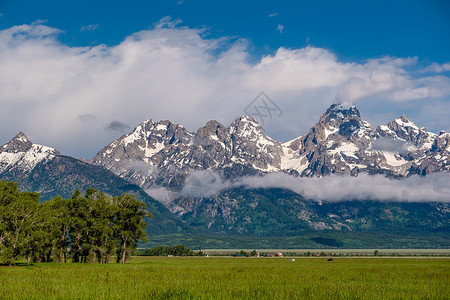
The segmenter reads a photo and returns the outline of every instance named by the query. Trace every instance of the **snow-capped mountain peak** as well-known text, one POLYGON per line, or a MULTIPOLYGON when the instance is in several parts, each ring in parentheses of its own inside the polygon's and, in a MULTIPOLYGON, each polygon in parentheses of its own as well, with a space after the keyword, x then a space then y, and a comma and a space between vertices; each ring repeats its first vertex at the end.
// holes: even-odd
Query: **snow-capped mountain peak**
POLYGON ((256 141, 264 137, 264 139, 270 139, 265 135, 264 130, 261 125, 253 118, 247 115, 243 115, 233 121, 230 127, 230 133, 238 136, 238 137, 254 141, 256 141))
POLYGON ((407 118, 405 114, 401 114, 403 115, 401 117, 394 120, 396 123, 403 127, 411 127, 418 130, 420 128, 414 124, 409 118, 407 118))
POLYGON ((143 123, 132 132, 120 138, 99 152, 92 162, 103 166, 126 179, 145 188, 182 182, 192 171, 215 170, 223 173, 228 180, 244 175, 271 172, 287 172, 305 176, 323 176, 334 173, 356 175, 361 172, 372 174, 382 173, 391 176, 407 176, 412 173, 426 174, 447 169, 448 155, 447 134, 442 132, 438 143, 436 135, 416 125, 404 115, 385 125, 378 126, 376 132, 369 122, 363 120, 355 104, 337 103, 330 106, 308 133, 285 143, 279 143, 266 135, 261 125, 253 118, 246 115, 236 118, 228 128, 215 120, 209 121, 194 133, 190 133, 182 126, 166 121, 155 122, 150 120, 143 123), (432 155, 435 159, 428 161, 424 159, 432 155))
POLYGON ((325 113, 325 115, 331 115, 330 118, 335 118, 344 119, 345 117, 354 116, 359 118, 360 116, 359 110, 358 110, 354 104, 344 102, 342 103, 336 103, 331 105, 325 113))
POLYGON ((22 171, 28 171, 33 169, 41 161, 53 159, 55 156, 60 154, 57 150, 53 148, 32 143, 23 132, 19 132, 12 140, 0 148, 0 173, 1 173, 8 169, 18 169, 22 171))
POLYGON ((223 125, 217 121, 215 120, 211 120, 206 123, 204 127, 199 128, 196 133, 196 137, 201 139, 205 138, 214 140, 218 141, 219 140, 226 139, 228 134, 228 129, 223 125))
POLYGON ((380 137, 402 141, 410 144, 416 148, 422 150, 426 150, 430 149, 433 143, 437 136, 436 134, 427 131, 425 127, 420 128, 403 114, 400 118, 397 118, 386 125, 381 125, 377 127, 376 133, 380 137))
POLYGON ((23 132, 20 132, 12 139, 7 144, 3 145, 0 151, 15 152, 24 152, 28 150, 32 147, 32 143, 26 136, 23 132))

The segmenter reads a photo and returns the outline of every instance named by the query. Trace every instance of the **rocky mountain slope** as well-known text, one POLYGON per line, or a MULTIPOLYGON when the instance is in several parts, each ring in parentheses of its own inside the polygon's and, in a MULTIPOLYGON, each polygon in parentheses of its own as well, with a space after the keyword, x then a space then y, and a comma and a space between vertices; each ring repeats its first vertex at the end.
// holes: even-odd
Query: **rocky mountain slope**
POLYGON ((41 200, 48 200, 58 195, 67 198, 76 190, 84 191, 88 188, 94 188, 113 196, 125 193, 130 193, 146 203, 149 211, 153 212, 154 218, 149 221, 149 234, 173 233, 191 231, 189 227, 175 217, 159 202, 152 198, 136 185, 130 183, 104 168, 87 163, 74 158, 62 155, 56 149, 32 143, 21 131, 8 143, 0 147, 0 180, 16 181, 21 189, 41 193, 41 200))
POLYGON ((426 174, 450 170, 449 141, 449 133, 443 132, 437 135, 417 126, 404 115, 385 125, 374 127, 362 119, 355 105, 333 104, 320 118, 307 134, 285 143, 278 142, 267 136, 259 123, 249 116, 239 117, 228 128, 216 121, 210 121, 194 133, 188 132, 183 126, 166 121, 157 122, 150 120, 144 122, 135 128, 132 132, 121 137, 104 148, 92 159, 92 163, 103 166, 125 179, 140 186, 145 189, 160 186, 175 188, 182 186, 189 174, 194 171, 209 170, 219 171, 225 179, 232 179, 243 175, 260 174, 271 172, 284 172, 302 176, 323 176, 331 174, 348 174, 356 176, 361 172, 372 174, 384 174, 390 177, 402 178, 414 174, 426 174))
POLYGON ((156 186, 179 186, 183 184, 186 177, 190 172, 209 169, 220 170, 228 177, 233 177, 254 174, 259 172, 280 170, 283 150, 281 144, 266 136, 260 124, 248 116, 244 116, 235 120, 228 129, 217 121, 210 121, 195 133, 188 132, 183 126, 166 121, 155 122, 151 120, 146 121, 139 125, 129 134, 123 136, 104 148, 93 158, 92 163, 103 166, 125 179, 144 188, 156 186))
POLYGON ((276 188, 264 189, 233 189, 225 190, 214 196, 188 199, 180 197, 170 203, 170 210, 175 212, 181 220, 204 231, 210 231, 218 233, 264 236, 279 236, 300 235, 316 231, 364 232, 383 233, 402 233, 415 234, 427 232, 448 232, 450 228, 450 203, 418 203, 396 202, 362 201, 341 201, 337 202, 315 201, 307 199, 289 190, 276 188))

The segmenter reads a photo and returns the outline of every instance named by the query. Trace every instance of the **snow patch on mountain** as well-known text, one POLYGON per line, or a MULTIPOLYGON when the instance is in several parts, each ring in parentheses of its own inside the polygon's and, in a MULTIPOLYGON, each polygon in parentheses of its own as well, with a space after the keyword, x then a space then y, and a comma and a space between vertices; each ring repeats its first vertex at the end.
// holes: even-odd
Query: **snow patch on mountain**
POLYGON ((448 133, 437 135, 417 126, 404 115, 385 125, 381 125, 374 129, 371 124, 363 120, 355 105, 346 103, 331 105, 307 134, 284 143, 277 142, 266 135, 261 125, 253 118, 246 115, 236 118, 228 128, 216 121, 210 121, 193 133, 189 132, 182 126, 166 121, 156 122, 149 120, 137 126, 133 132, 118 139, 100 151, 91 162, 102 165, 124 178, 145 188, 164 185, 182 185, 187 176, 192 172, 206 170, 217 170, 234 180, 248 174, 263 174, 277 172, 290 173, 306 177, 320 177, 333 174, 349 174, 356 176, 363 171, 372 174, 383 174, 394 177, 406 177, 412 174, 425 174, 450 170, 447 139, 448 133), (130 162, 137 161, 159 170, 150 175, 135 169, 130 162))
POLYGON ((60 153, 56 149, 41 145, 31 143, 27 137, 21 131, 9 142, 0 148, 0 173, 12 168, 21 170, 22 171, 31 171, 36 165, 45 160, 50 160, 60 153))

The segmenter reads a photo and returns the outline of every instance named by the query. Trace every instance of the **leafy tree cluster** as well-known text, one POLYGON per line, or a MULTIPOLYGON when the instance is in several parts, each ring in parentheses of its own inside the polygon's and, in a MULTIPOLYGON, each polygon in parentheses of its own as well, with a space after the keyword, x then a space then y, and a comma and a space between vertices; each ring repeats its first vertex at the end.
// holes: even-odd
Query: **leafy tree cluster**
POLYGON ((203 256, 203 252, 200 250, 197 252, 192 251, 191 249, 187 248, 183 245, 176 245, 172 247, 166 246, 164 246, 154 247, 150 249, 147 249, 140 255, 145 256, 166 256, 170 255, 177 256, 203 256))
POLYGON ((243 250, 240 250, 240 251, 233 254, 232 256, 241 256, 250 257, 254 257, 258 256, 258 252, 257 254, 256 250, 250 251, 252 252, 247 252, 243 250))
POLYGON ((19 258, 25 257, 28 262, 66 262, 68 257, 74 262, 92 262, 107 263, 114 255, 119 263, 125 263, 129 257, 131 252, 135 250, 139 241, 147 239, 145 216, 152 216, 145 209, 145 204, 135 199, 133 195, 124 194, 112 198, 94 189, 88 189, 84 195, 77 190, 70 199, 64 199, 59 196, 40 204, 39 199, 41 194, 32 192, 20 192, 17 183, 13 182, 0 181, 0 263, 11 265, 19 258))

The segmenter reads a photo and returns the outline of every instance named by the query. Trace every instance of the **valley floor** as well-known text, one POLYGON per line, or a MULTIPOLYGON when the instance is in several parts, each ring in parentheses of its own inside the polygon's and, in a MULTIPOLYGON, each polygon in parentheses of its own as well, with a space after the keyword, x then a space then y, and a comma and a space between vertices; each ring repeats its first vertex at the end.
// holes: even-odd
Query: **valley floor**
POLYGON ((46 263, 9 267, 0 267, 0 299, 176 299, 357 299, 447 299, 450 294, 449 278, 450 274, 450 258, 385 258, 335 257, 333 262, 324 257, 312 258, 296 258, 294 262, 287 258, 243 258, 221 257, 134 257, 126 264, 66 264, 46 263))
POLYGON ((283 237, 269 236, 265 237, 257 236, 210 235, 192 234, 170 234, 154 236, 150 236, 149 241, 139 247, 141 248, 151 248, 155 246, 166 245, 184 245, 189 248, 194 250, 205 249, 292 249, 401 249, 450 249, 450 238, 447 232, 435 233, 409 234, 367 233, 359 232, 317 232, 313 233, 307 233, 297 236, 287 236, 283 237))

